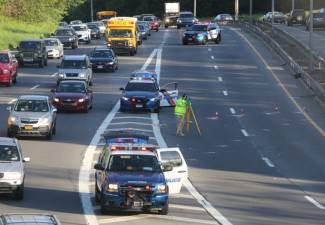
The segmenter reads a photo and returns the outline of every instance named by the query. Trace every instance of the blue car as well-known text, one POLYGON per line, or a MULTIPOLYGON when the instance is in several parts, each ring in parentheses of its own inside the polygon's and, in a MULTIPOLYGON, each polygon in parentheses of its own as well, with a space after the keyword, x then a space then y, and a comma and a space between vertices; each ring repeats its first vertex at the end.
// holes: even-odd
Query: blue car
POLYGON ((174 169, 170 166, 163 166, 164 171, 163 171, 156 154, 151 151, 142 151, 114 150, 107 148, 105 148, 100 157, 98 163, 93 167, 96 169, 95 180, 95 200, 100 203, 101 211, 104 214, 111 211, 119 210, 138 210, 148 212, 152 210, 158 211, 158 214, 168 215, 169 189, 163 172, 172 171, 174 169))
POLYGON ((120 111, 122 112, 130 110, 134 111, 137 110, 148 110, 152 112, 159 113, 160 109, 160 90, 158 85, 156 81, 152 80, 143 80, 133 79, 128 82, 125 88, 120 88, 123 92, 122 96, 120 100, 120 111))

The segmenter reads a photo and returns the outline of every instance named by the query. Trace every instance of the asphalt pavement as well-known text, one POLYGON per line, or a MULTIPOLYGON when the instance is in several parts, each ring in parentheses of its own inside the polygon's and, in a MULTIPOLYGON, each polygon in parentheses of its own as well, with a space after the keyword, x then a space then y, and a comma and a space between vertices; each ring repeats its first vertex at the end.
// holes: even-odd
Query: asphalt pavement
MULTIPOLYGON (((217 220, 223 224, 245 225, 302 224, 325 224, 325 175, 324 132, 325 126, 324 113, 313 100, 311 95, 288 71, 279 58, 267 49, 259 41, 235 28, 227 27, 222 29, 223 39, 220 45, 211 44, 204 46, 181 46, 181 31, 172 28, 152 33, 152 37, 141 46, 136 57, 119 56, 119 70, 115 73, 96 73, 93 87, 94 95, 94 107, 88 114, 78 113, 59 113, 57 124, 57 134, 51 141, 25 138, 21 140, 24 155, 32 158, 27 167, 25 200, 16 201, 7 196, 0 196, 0 211, 4 213, 25 212, 55 213, 63 224, 124 224, 218 224, 217 220), (94 200, 94 178, 91 166, 95 163, 103 143, 100 139, 100 132, 108 129, 133 128, 147 132, 152 143, 162 146, 164 142, 170 147, 177 146, 181 148, 189 167, 189 179, 196 189, 192 189, 190 185, 185 185, 180 194, 171 197, 169 216, 161 216, 154 214, 122 213, 110 215, 101 215, 98 206, 94 200), (179 92, 189 94, 203 136, 198 135, 193 118, 190 124, 190 132, 184 137, 175 137, 176 123, 172 108, 164 108, 159 115, 146 113, 120 113, 116 104, 120 96, 119 88, 125 85, 131 72, 142 68, 157 71, 160 76, 160 84, 179 82, 179 92)), ((55 74, 58 60, 51 60, 48 67, 42 69, 30 67, 20 69, 18 83, 11 88, 0 87, 0 135, 6 136, 7 105, 20 94, 49 94, 49 90, 55 86, 55 74)), ((102 45, 104 41, 95 41, 90 45, 81 45, 80 49, 64 51, 67 54, 88 53, 93 46, 102 45)))

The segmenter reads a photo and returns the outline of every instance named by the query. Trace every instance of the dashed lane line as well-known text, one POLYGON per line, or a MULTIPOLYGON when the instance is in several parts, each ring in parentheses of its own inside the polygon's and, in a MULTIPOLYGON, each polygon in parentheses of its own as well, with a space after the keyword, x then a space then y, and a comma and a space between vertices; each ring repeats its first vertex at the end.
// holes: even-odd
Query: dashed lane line
POLYGON ((106 131, 115 131, 126 130, 130 130, 142 132, 153 133, 153 131, 148 129, 131 128, 119 128, 117 129, 106 129, 106 131))
POLYGON ((31 90, 38 89, 36 88, 40 87, 40 85, 36 85, 31 88, 29 89, 31 90))
POLYGON ((242 134, 246 137, 250 136, 249 135, 245 129, 241 129, 242 134))
POLYGON ((219 82, 223 82, 223 78, 219 76, 218 79, 219 82))
POLYGON ((223 95, 226 96, 228 96, 228 92, 227 91, 223 91, 223 95))
POLYGON ((205 209, 201 207, 190 206, 177 204, 169 204, 169 207, 171 208, 182 209, 187 210, 200 211, 204 211, 205 213, 205 209))
POLYGON ((122 119, 120 120, 125 119, 140 119, 147 120, 151 120, 151 118, 150 117, 146 117, 132 116, 117 116, 113 118, 115 119, 113 120, 118 120, 122 119))
POLYGON ((231 114, 235 115, 236 113, 235 109, 234 108, 230 108, 230 110, 231 114))
POLYGON ((217 71, 219 68, 216 64, 214 67, 217 71))
POLYGON ((275 166, 272 162, 271 160, 266 157, 262 157, 262 159, 269 167, 274 168, 275 166))
POLYGON ((306 200, 307 200, 315 206, 320 209, 324 210, 325 208, 324 206, 314 199, 311 197, 306 195, 304 196, 306 200))
POLYGON ((211 59, 214 60, 216 58, 213 56, 211 56, 211 59))

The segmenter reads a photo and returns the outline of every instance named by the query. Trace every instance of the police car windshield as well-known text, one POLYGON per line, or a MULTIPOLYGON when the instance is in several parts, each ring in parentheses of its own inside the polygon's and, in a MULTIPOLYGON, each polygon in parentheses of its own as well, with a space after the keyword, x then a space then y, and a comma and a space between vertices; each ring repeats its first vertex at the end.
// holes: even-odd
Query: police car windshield
POLYGON ((190 27, 187 29, 190 31, 207 31, 207 26, 205 25, 194 25, 190 27))
POLYGON ((110 159, 108 167, 108 171, 113 172, 141 172, 158 173, 162 173, 161 168, 156 157, 151 155, 112 155, 110 159))
POLYGON ((59 88, 58 86, 57 92, 70 93, 84 93, 86 92, 86 88, 84 83, 60 83, 59 88))
POLYGON ((158 91, 157 87, 153 84, 155 83, 143 83, 129 82, 126 87, 125 90, 126 91, 139 91, 150 92, 154 92, 158 91))
POLYGON ((49 111, 49 107, 47 101, 45 100, 28 100, 22 99, 17 102, 17 103, 14 110, 17 112, 47 112, 49 111))
POLYGON ((0 161, 19 161, 20 159, 20 158, 17 147, 16 146, 12 146, 2 145, 0 147, 0 161))

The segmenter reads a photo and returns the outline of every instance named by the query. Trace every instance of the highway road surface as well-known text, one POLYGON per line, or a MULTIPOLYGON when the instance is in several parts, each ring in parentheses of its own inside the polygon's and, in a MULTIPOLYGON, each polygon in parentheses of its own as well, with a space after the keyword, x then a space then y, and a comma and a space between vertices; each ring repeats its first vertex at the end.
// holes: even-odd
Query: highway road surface
MULTIPOLYGON (((299 81, 294 79, 281 60, 257 40, 236 28, 224 27, 222 31, 222 42, 218 45, 211 43, 205 46, 181 45, 182 32, 172 28, 153 33, 152 37, 141 46, 135 57, 119 56, 119 70, 115 73, 96 73, 93 87, 94 95, 94 107, 88 114, 80 113, 59 113, 57 123, 57 134, 51 141, 25 138, 21 140, 24 155, 31 157, 31 161, 27 166, 25 197, 23 201, 16 201, 7 196, 0 196, 0 213, 29 212, 55 213, 63 224, 89 224, 93 225, 124 224, 144 225, 155 224, 174 224, 273 225, 277 224, 286 225, 323 225, 325 220, 325 124, 324 113, 314 101, 312 96, 299 81), (189 181, 185 183, 181 193, 171 197, 169 215, 163 216, 154 214, 120 213, 101 215, 99 207, 94 200, 94 172, 91 168, 96 161, 102 145, 100 135, 105 129, 136 128, 148 133, 152 143, 161 146, 180 147, 189 166, 189 181), (190 132, 184 137, 175 137, 176 123, 172 108, 163 108, 159 115, 147 113, 118 113, 119 88, 125 85, 131 72, 142 68, 156 71, 160 76, 160 84, 178 81, 180 94, 186 93, 191 99, 203 136, 198 135, 192 120, 190 132)), ((49 90, 55 86, 56 81, 54 76, 59 60, 51 60, 48 67, 42 69, 31 67, 20 69, 17 86, 0 88, 0 132, 2 137, 6 135, 7 106, 20 94, 49 94, 49 90)), ((78 50, 65 50, 66 54, 87 54, 93 47, 103 45, 104 41, 93 41, 91 45, 82 45, 78 50)))

